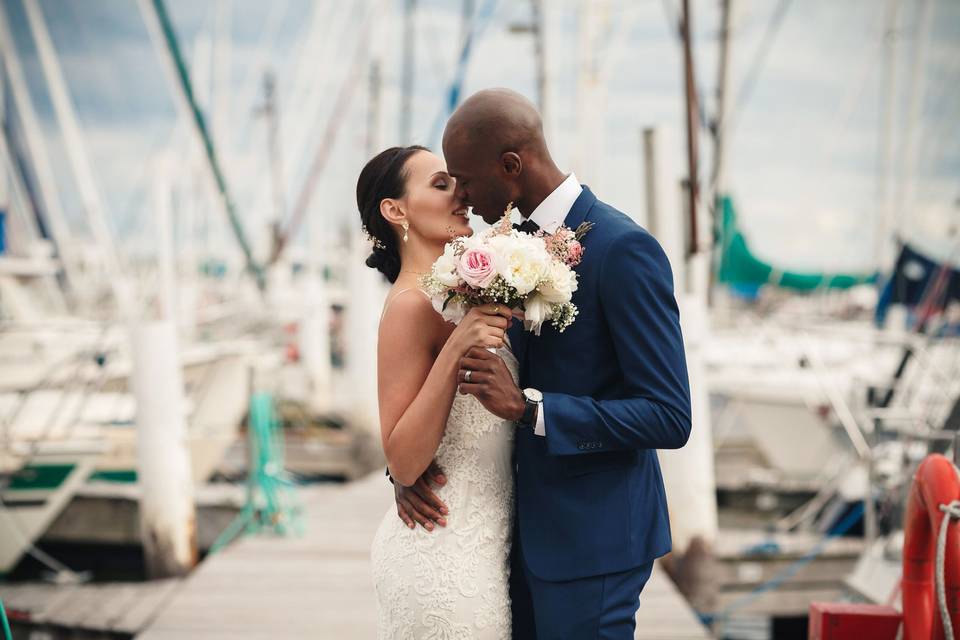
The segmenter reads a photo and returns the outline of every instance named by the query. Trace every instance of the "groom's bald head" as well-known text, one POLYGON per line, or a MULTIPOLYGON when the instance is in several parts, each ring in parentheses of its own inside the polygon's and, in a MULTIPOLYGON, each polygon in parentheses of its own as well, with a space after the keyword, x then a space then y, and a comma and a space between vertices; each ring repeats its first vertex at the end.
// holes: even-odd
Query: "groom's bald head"
POLYGON ((487 89, 472 95, 452 114, 444 131, 442 146, 448 170, 458 181, 458 190, 466 202, 474 207, 474 211, 488 222, 497 221, 507 203, 512 201, 520 207, 529 180, 546 169, 556 170, 545 142, 541 116, 534 105, 519 93, 506 89, 487 89))
POLYGON ((453 113, 444 131, 443 146, 445 151, 449 145, 468 145, 475 152, 484 151, 498 155, 504 151, 534 148, 538 150, 545 150, 542 120, 535 106, 521 94, 507 89, 487 89, 472 95, 453 113))

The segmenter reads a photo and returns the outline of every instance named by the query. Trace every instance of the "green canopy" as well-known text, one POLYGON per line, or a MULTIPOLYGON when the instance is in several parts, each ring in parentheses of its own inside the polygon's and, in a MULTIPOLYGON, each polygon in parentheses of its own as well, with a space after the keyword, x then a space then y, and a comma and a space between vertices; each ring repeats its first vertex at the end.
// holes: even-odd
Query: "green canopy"
POLYGON ((760 259, 751 252, 746 239, 737 224, 736 215, 730 196, 721 196, 719 202, 722 216, 719 243, 721 250, 718 280, 722 283, 733 285, 756 285, 769 284, 784 288, 805 291, 820 289, 845 289, 858 284, 873 282, 876 274, 857 274, 803 273, 782 270, 760 259))

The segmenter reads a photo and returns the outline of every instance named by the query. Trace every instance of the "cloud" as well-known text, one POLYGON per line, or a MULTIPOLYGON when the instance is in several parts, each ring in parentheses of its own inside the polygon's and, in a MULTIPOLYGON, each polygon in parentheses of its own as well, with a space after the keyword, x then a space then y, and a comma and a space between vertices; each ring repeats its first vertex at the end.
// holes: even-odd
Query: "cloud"
MULTIPOLYGON (((874 0, 793 2, 729 144, 729 174, 745 227, 760 250, 796 265, 866 264, 872 259, 880 92, 879 42, 883 16, 874 0)), ((262 235, 271 213, 262 198, 269 171, 264 122, 253 114, 261 100, 259 69, 262 62, 277 72, 289 200, 295 198, 343 82, 359 83, 316 194, 312 213, 353 223, 355 177, 367 157, 367 70, 354 79, 347 77, 365 3, 316 3, 311 0, 209 3, 171 0, 170 12, 198 87, 210 85, 197 46, 219 25, 227 27, 230 94, 216 139, 250 234, 262 235), (322 29, 316 54, 303 47, 314 20, 322 29), (267 23, 277 27, 267 54, 259 50, 267 23), (318 99, 315 109, 307 110, 311 95, 318 99)), ((563 168, 577 168, 603 198, 642 220, 641 129, 656 124, 672 128, 676 142, 676 176, 682 175, 683 105, 680 49, 666 10, 672 3, 609 0, 599 4, 599 36, 595 51, 605 72, 600 101, 590 113, 578 113, 581 2, 544 2, 548 61, 548 129, 551 146, 563 168), (580 156, 582 139, 597 139, 596 158, 580 156)), ((134 3, 116 0, 77 4, 42 0, 42 7, 65 72, 105 196, 115 216, 148 215, 123 203, 149 203, 140 168, 164 147, 177 118, 170 89, 134 3)), ((956 115, 960 110, 960 4, 941 1, 937 4, 926 68, 927 89, 918 140, 919 164, 914 206, 928 217, 949 216, 957 196, 955 176, 960 167, 956 115)), ((429 143, 453 73, 461 37, 460 5, 442 0, 418 2, 416 90, 412 106, 414 140, 429 143)), ((530 20, 528 3, 499 2, 496 16, 475 46, 464 84, 464 95, 488 86, 508 86, 532 97, 536 92, 532 37, 510 32, 509 25, 530 20)), ((385 0, 369 39, 370 54, 381 63, 382 80, 377 147, 398 143, 404 2, 385 0)), ((730 86, 736 94, 759 46, 776 3, 737 3, 730 86)), ((698 83, 708 106, 712 106, 717 54, 717 2, 693 1, 698 83)), ((7 2, 33 95, 53 149, 60 144, 40 68, 22 17, 21 0, 7 2)), ((915 13, 904 8, 900 33, 897 137, 902 136, 915 13)), ((66 202, 77 202, 67 166, 57 161, 66 202)), ((704 169, 709 166, 711 144, 701 134, 704 169)))

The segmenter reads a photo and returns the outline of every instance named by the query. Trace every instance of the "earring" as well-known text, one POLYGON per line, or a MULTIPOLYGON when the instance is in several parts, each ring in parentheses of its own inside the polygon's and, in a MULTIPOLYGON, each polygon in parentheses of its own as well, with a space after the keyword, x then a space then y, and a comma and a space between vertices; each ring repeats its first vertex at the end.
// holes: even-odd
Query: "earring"
POLYGON ((408 240, 408 236, 409 224, 405 219, 402 223, 402 226, 404 230, 403 241, 405 244, 408 240))

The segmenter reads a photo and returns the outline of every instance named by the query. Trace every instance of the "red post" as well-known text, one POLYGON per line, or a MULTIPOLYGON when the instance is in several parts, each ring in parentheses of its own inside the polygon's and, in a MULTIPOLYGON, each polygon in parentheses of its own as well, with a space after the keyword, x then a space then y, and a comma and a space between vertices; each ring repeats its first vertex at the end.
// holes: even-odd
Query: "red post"
POLYGON ((863 604, 824 602, 813 602, 810 606, 808 640, 848 640, 852 639, 895 640, 902 616, 896 609, 886 606, 863 604))

